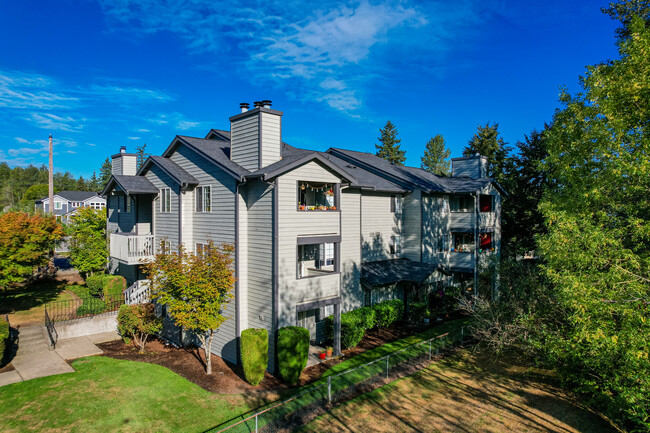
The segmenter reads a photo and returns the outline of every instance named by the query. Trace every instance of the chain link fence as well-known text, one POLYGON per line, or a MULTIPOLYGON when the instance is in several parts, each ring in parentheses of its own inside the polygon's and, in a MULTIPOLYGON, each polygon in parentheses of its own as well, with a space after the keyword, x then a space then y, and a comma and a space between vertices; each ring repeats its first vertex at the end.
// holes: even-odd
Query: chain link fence
POLYGON ((279 402, 272 403, 207 431, 213 433, 247 433, 290 432, 329 410, 332 406, 373 390, 402 377, 412 374, 424 368, 443 350, 463 341, 464 335, 464 327, 409 346, 369 362, 342 372, 328 375, 328 372, 318 381, 289 398, 279 402))

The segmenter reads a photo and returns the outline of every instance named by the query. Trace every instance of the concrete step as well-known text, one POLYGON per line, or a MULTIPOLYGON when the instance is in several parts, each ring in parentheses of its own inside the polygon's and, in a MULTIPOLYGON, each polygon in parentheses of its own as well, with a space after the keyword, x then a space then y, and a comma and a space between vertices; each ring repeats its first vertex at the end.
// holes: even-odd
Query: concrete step
POLYGON ((42 333, 37 333, 39 334, 19 335, 19 341, 24 343, 27 342, 31 342, 44 340, 48 339, 46 335, 42 333))
POLYGON ((40 343, 27 345, 19 345, 17 353, 17 356, 31 355, 36 354, 44 353, 50 351, 51 349, 50 345, 43 342, 40 343))
POLYGON ((30 326, 28 327, 23 327, 19 329, 19 337, 22 337, 26 336, 43 334, 46 331, 44 326, 30 326))

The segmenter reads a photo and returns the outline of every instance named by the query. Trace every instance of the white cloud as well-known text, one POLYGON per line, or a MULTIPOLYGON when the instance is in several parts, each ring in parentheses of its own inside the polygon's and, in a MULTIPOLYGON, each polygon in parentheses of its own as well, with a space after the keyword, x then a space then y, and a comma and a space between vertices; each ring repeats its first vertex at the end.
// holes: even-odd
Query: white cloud
POLYGON ((140 140, 141 138, 142 137, 132 136, 130 137, 126 137, 130 140, 140 140))
POLYGON ((44 129, 71 132, 78 132, 83 129, 83 121, 86 119, 78 119, 68 116, 63 117, 48 113, 32 113, 26 120, 33 122, 39 127, 44 129))
POLYGON ((21 109, 37 109, 41 110, 68 109, 79 106, 79 98, 57 91, 57 83, 51 78, 33 73, 0 71, 0 108, 21 109))

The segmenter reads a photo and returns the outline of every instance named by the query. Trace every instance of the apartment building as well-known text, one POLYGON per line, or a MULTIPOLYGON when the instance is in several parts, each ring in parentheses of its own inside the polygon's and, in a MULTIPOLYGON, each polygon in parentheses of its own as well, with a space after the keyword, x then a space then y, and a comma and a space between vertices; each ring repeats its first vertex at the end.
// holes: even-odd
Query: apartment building
POLYGON ((270 371, 275 369, 275 330, 294 324, 308 328, 313 341, 319 341, 324 317, 334 315, 336 353, 340 351, 340 313, 388 299, 399 298, 407 303, 425 300, 432 291, 456 284, 466 290, 477 291, 481 280, 479 270, 500 252, 500 216, 502 188, 485 174, 487 159, 479 155, 454 159, 452 177, 439 177, 418 168, 393 165, 373 155, 336 148, 321 152, 297 148, 281 141, 283 112, 271 109, 271 101, 260 101, 250 110, 248 104, 241 104, 241 112, 230 118, 230 131, 212 129, 205 138, 176 136, 161 156, 152 156, 136 171, 135 155, 122 150, 112 157, 114 174, 102 194, 107 197, 108 226, 112 272, 124 275, 131 284, 143 280, 141 262, 152 258, 161 240, 172 249, 180 244, 193 251, 201 251, 209 240, 234 244, 237 283, 233 289, 235 298, 225 312, 231 317, 217 332, 211 351, 229 361, 238 362, 237 340, 242 330, 252 327, 268 329, 270 337, 270 371))

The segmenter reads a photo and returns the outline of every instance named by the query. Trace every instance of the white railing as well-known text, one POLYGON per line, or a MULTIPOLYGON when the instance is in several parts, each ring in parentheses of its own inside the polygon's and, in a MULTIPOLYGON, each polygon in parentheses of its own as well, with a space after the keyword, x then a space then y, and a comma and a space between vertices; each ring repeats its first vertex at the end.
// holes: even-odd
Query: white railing
POLYGON ((150 289, 149 282, 145 280, 140 280, 142 281, 137 281, 132 285, 123 291, 125 300, 125 304, 129 305, 136 304, 146 303, 150 301, 150 289))
POLYGON ((154 235, 148 235, 143 236, 135 235, 114 233, 110 235, 110 254, 111 256, 128 264, 137 264, 143 261, 154 258, 154 235))

